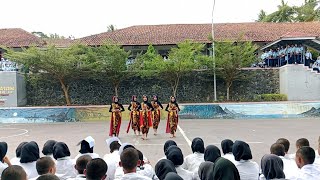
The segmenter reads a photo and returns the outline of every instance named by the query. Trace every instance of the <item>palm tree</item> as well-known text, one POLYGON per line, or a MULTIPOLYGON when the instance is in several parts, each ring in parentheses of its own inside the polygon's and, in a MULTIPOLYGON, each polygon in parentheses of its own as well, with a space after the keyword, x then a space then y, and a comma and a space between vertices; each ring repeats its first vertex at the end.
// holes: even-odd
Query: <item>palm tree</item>
POLYGON ((305 0, 305 4, 300 7, 297 8, 297 14, 296 21, 301 22, 305 22, 316 21, 320 20, 320 10, 316 7, 319 5, 319 1, 317 0, 305 0))
POLYGON ((115 26, 111 24, 111 26, 110 24, 107 28, 107 32, 112 32, 116 30, 116 27, 115 26))
POLYGON ((256 22, 264 22, 264 20, 267 16, 266 12, 264 10, 260 10, 260 11, 258 15, 258 20, 257 18, 256 22))
POLYGON ((281 5, 278 5, 278 10, 265 17, 264 20, 266 22, 293 22, 295 20, 296 8, 294 7, 289 6, 288 3, 283 0, 281 0, 281 5))

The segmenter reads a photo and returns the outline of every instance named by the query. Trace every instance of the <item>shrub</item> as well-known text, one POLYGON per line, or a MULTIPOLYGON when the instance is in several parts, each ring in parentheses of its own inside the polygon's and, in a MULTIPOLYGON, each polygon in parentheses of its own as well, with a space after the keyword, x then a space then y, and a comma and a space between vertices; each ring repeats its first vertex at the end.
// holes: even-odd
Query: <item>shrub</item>
POLYGON ((261 94, 263 95, 258 95, 254 97, 254 101, 287 101, 287 95, 283 94, 261 94))

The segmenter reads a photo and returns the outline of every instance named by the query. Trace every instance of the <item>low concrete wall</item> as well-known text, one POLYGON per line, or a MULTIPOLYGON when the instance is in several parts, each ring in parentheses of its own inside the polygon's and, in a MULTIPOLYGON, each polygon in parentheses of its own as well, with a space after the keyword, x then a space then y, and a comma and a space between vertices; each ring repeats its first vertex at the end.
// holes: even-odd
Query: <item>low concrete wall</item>
MULTIPOLYGON (((233 103, 211 104, 181 104, 180 106, 181 110, 179 114, 181 119, 256 119, 289 118, 320 117, 320 102, 283 102, 279 103, 233 103)), ((106 121, 110 119, 109 106, 80 106, 76 107, 48 107, 4 108, 0 108, 0 123, 35 123, 58 122, 75 122, 79 121, 83 122, 96 121, 106 121)), ((129 120, 129 111, 125 111, 123 114, 123 120, 129 120)), ((161 119, 166 119, 167 112, 162 111, 161 119)))
POLYGON ((286 94, 288 98, 289 101, 299 101, 320 100, 320 74, 315 72, 308 68, 303 65, 295 65, 291 64, 293 65, 288 65, 281 67, 279 72, 280 74, 280 93, 282 94, 286 94))

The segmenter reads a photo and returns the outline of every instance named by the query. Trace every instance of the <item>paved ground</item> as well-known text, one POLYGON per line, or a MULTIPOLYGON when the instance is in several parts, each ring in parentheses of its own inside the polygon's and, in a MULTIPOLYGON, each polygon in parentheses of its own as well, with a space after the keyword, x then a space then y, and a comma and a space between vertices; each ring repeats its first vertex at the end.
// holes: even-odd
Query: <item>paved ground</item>
MULTIPOLYGON (((313 148, 317 148, 316 144, 320 133, 319 129, 320 125, 320 119, 281 119, 259 120, 219 120, 180 120, 180 128, 176 138, 174 139, 182 149, 185 155, 191 154, 191 150, 189 144, 194 137, 202 137, 206 145, 215 144, 220 148, 220 143, 223 139, 228 138, 235 140, 243 140, 249 142, 253 153, 254 160, 259 163, 262 156, 268 152, 271 145, 280 137, 288 138, 292 144, 289 152, 294 152, 295 149, 294 144, 297 139, 303 137, 308 138, 313 148)), ((79 149, 76 145, 80 140, 88 135, 93 136, 96 140, 95 152, 102 156, 108 152, 105 141, 107 137, 107 131, 109 126, 109 122, 98 122, 96 123, 66 123, 44 124, 0 124, 0 141, 6 141, 9 146, 8 156, 11 158, 15 155, 15 149, 20 142, 33 140, 37 142, 41 149, 46 140, 51 139, 66 142, 71 150, 72 157, 76 156, 79 149)), ((163 151, 163 145, 166 140, 169 139, 169 135, 164 133, 165 122, 163 120, 159 130, 160 134, 155 136, 151 132, 148 140, 144 141, 134 135, 131 130, 127 135, 125 131, 128 122, 126 120, 122 125, 120 136, 121 142, 128 142, 132 143, 146 155, 154 166, 158 159, 164 156, 163 151)))

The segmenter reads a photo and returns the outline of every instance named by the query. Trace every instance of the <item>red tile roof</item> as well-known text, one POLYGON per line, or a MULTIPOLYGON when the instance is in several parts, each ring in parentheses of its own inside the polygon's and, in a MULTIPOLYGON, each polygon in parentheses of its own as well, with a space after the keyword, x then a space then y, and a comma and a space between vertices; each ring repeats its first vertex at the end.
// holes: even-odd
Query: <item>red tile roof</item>
POLYGON ((0 46, 11 47, 9 48, 24 47, 28 47, 33 45, 36 46, 41 46, 45 44, 45 42, 36 36, 22 29, 18 28, 10 28, 8 29, 0 29, 0 46))
POLYGON ((74 43, 75 42, 71 39, 66 38, 64 39, 57 39, 47 38, 49 39, 44 39, 44 42, 45 40, 47 46, 49 45, 53 45, 58 48, 68 47, 74 43))
POLYGON ((295 38, 310 37, 315 37, 315 34, 311 34, 300 32, 289 32, 281 36, 281 38, 295 38))
MULTIPOLYGON (((209 37, 211 33, 211 24, 171 24, 169 25, 148 25, 134 26, 117 30, 113 32, 107 32, 86 37, 79 39, 82 42, 88 45, 100 45, 106 42, 115 43, 121 45, 146 45, 151 44, 155 45, 176 44, 188 39, 196 42, 205 43, 209 43, 209 37)), ((236 40, 241 34, 244 40, 259 42, 268 42, 276 40, 288 33, 301 32, 315 36, 320 36, 320 22, 285 23, 267 23, 254 22, 250 23, 236 23, 214 24, 215 36, 215 40, 236 40)))

